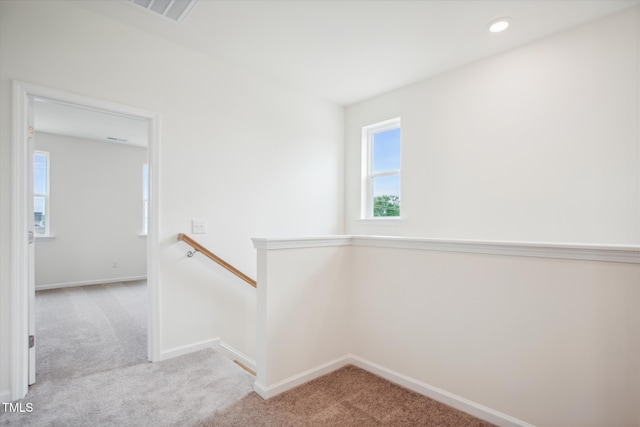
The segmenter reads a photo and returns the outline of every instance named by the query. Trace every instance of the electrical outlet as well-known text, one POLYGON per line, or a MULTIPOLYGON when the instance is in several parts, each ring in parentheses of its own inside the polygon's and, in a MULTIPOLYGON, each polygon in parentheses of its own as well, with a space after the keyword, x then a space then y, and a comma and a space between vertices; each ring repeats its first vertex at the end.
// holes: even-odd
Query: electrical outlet
POLYGON ((192 222, 192 233, 195 234, 206 234, 207 230, 207 225, 206 220, 202 219, 193 219, 192 222))

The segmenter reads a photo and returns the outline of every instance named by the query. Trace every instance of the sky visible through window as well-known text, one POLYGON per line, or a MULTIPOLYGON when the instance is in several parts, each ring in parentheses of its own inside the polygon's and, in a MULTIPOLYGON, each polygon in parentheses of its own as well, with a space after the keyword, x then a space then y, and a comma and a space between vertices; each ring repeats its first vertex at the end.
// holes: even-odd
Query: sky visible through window
POLYGON ((48 164, 49 158, 47 152, 34 152, 33 163, 33 184, 34 200, 33 205, 35 233, 39 235, 47 234, 48 226, 48 186, 48 164))
MULTIPOLYGON (((45 195, 47 192, 47 156, 42 154, 34 153, 34 194, 39 195, 45 195)), ((39 212, 45 215, 45 197, 40 197, 36 196, 34 199, 34 212, 39 212)))
MULTIPOLYGON (((400 137, 401 129, 398 128, 376 133, 373 140, 373 152, 372 173, 400 170, 400 137)), ((379 177, 374 180, 373 191, 373 197, 384 195, 392 195, 399 196, 400 184, 400 175, 392 175, 390 176, 379 177)))
POLYGON ((392 175, 390 176, 386 176, 374 178, 373 183, 373 198, 384 195, 395 196, 400 196, 400 177, 397 175, 392 175))

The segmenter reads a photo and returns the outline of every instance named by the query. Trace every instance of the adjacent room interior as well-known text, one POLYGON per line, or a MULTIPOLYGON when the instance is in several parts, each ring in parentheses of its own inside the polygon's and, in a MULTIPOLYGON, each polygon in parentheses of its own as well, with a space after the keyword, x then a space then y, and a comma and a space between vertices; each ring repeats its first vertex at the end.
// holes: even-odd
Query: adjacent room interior
POLYGON ((148 220, 148 196, 147 121, 49 99, 35 99, 33 103, 34 129, 34 226, 35 326, 38 343, 36 350, 36 381, 43 381, 50 377, 74 377, 113 369, 147 361, 147 338, 146 239, 148 220))

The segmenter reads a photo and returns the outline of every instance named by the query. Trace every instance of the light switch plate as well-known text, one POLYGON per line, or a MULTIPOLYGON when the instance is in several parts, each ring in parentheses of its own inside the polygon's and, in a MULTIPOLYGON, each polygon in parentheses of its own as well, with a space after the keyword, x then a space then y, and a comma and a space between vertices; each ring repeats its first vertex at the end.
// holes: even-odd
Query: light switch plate
POLYGON ((207 230, 206 229, 207 227, 206 220, 202 219, 193 219, 192 222, 192 233, 195 234, 206 234, 207 230))

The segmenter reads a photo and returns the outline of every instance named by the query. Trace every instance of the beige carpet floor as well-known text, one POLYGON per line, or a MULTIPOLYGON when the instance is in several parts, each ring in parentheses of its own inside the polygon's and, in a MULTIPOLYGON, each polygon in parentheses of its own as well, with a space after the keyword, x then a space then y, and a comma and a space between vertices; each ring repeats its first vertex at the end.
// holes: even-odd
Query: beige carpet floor
POLYGON ((348 366, 266 401, 253 392, 230 407, 204 420, 199 426, 350 426, 374 427, 379 426, 397 427, 414 426, 443 427, 487 427, 493 425, 404 388, 354 366, 348 366))
POLYGON ((28 402, 34 410, 27 413, 12 413, 0 408, 0 426, 201 426, 347 426, 417 426, 484 427, 490 424, 396 385, 356 367, 349 366, 266 401, 253 392, 254 377, 214 350, 208 349, 154 364, 146 362, 146 312, 145 282, 104 285, 39 292, 36 299, 39 342, 37 364, 38 381, 21 402, 23 409, 28 402))

